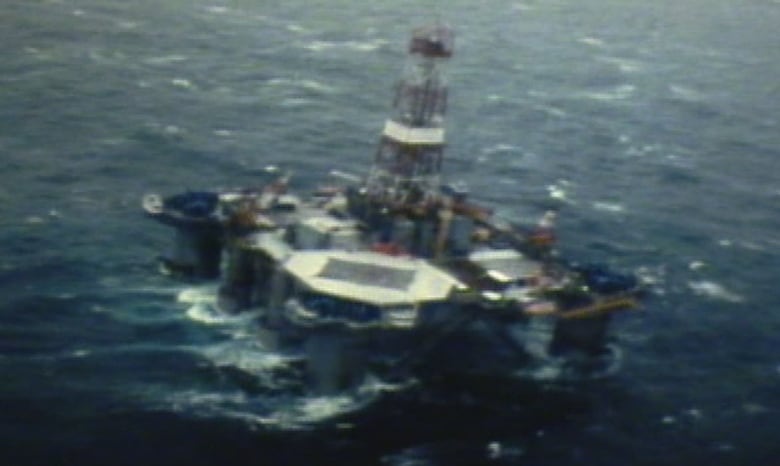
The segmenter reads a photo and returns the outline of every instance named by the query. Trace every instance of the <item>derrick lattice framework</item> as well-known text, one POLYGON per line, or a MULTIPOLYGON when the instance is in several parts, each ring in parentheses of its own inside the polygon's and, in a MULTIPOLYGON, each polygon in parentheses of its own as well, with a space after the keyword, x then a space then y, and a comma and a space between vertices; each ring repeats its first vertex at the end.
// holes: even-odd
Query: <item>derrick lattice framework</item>
POLYGON ((409 44, 408 57, 403 74, 397 86, 392 117, 386 121, 369 178, 367 187, 372 197, 380 197, 391 203, 413 204, 430 200, 439 194, 442 162, 445 143, 444 132, 444 120, 447 104, 447 89, 444 68, 453 51, 453 33, 447 26, 436 25, 415 30, 409 44))

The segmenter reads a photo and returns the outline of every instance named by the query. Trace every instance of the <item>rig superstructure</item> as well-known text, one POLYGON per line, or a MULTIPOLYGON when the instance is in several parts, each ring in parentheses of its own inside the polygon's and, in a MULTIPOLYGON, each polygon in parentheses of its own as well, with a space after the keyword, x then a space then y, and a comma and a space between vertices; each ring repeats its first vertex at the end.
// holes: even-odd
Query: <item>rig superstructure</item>
POLYGON ((167 269, 191 276, 221 279, 218 304, 225 312, 257 312, 260 336, 269 349, 296 352, 306 361, 309 373, 318 386, 330 389, 348 386, 369 373, 412 373, 421 377, 436 371, 508 373, 551 355, 604 356, 606 349, 608 323, 614 311, 635 307, 638 288, 635 278, 611 272, 601 267, 574 267, 555 253, 554 214, 548 212, 537 225, 521 228, 494 220, 490 209, 473 202, 464 186, 445 184, 442 173, 445 145, 444 121, 448 95, 444 69, 455 46, 452 31, 441 24, 413 30, 406 66, 396 89, 392 116, 384 125, 372 166, 365 177, 345 176, 351 183, 319 189, 305 199, 289 192, 289 176, 282 174, 261 188, 220 192, 190 192, 166 198, 151 194, 142 201, 147 215, 176 229, 174 254, 163 262, 167 269))

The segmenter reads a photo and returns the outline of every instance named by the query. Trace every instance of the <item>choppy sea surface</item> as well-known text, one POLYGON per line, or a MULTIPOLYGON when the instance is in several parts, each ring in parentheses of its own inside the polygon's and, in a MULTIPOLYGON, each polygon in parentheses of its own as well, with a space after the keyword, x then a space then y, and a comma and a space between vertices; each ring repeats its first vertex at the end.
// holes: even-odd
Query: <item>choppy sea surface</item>
POLYGON ((770 0, 691 0, 401 1, 99 0, 4 0, 0 7, 0 460, 4 464, 259 464, 464 465, 468 464, 587 465, 771 464, 780 456, 780 167, 780 3, 770 0), (559 234, 564 255, 639 274, 651 288, 643 311, 618 316, 613 337, 623 356, 619 370, 607 378, 574 383, 545 378, 530 384, 487 380, 430 387, 387 385, 378 379, 340 396, 314 396, 297 383, 295 362, 264 350, 254 337, 252 316, 223 316, 213 310, 214 285, 176 282, 158 273, 154 258, 170 245, 170 231, 142 218, 138 201, 145 192, 257 185, 265 166, 274 164, 294 171, 294 185, 308 190, 330 169, 361 172, 371 158, 403 61, 410 28, 440 19, 456 28, 456 53, 451 62, 446 171, 508 218, 533 219, 550 206, 560 208, 559 234))

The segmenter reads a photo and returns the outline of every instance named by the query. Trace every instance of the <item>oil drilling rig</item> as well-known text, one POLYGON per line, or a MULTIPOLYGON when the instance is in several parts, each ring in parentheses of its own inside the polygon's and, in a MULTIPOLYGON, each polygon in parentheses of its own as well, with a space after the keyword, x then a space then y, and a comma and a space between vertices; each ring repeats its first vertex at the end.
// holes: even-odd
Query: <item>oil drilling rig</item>
POLYGON ((605 354, 608 322, 613 311, 634 308, 639 287, 634 277, 611 272, 602 267, 576 267, 556 256, 551 216, 546 214, 541 224, 526 229, 493 220, 491 209, 471 201, 467 188, 442 181, 445 141, 444 123, 448 98, 445 68, 453 53, 453 33, 447 26, 435 25, 413 30, 406 63, 395 92, 391 117, 385 122, 368 175, 348 185, 316 190, 310 197, 300 197, 288 191, 289 177, 283 176, 259 189, 189 193, 165 198, 150 194, 142 201, 147 215, 176 229, 175 253, 166 264, 202 277, 222 276, 219 305, 229 312, 248 311, 258 313, 261 339, 270 349, 301 351, 314 378, 338 386, 384 367, 421 367, 462 371, 490 367, 503 374, 517 365, 556 354, 575 353, 598 357, 605 354), (528 330, 549 329, 541 354, 538 335, 528 330), (458 351, 461 359, 436 357, 458 351), (462 364, 467 358, 480 364, 462 364))

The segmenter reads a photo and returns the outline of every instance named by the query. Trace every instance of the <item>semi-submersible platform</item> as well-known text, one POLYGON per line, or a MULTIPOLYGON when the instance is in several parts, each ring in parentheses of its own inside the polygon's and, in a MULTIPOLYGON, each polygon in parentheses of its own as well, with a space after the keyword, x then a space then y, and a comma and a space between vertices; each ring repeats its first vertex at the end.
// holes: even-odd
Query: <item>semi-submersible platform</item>
POLYGON ((406 374, 423 379, 435 373, 508 375, 551 358, 576 361, 598 360, 608 354, 608 325, 614 312, 636 307, 639 287, 633 276, 614 273, 601 266, 576 266, 557 254, 553 212, 547 212, 537 224, 524 227, 495 219, 491 209, 479 204, 461 184, 446 184, 442 178, 445 144, 444 118, 448 99, 444 67, 453 53, 453 33, 447 26, 433 25, 414 30, 409 43, 407 63, 396 89, 392 116, 384 125, 372 165, 365 176, 328 176, 328 183, 305 196, 291 192, 289 175, 282 173, 258 187, 238 190, 188 192, 167 197, 149 193, 142 201, 146 215, 173 228, 176 234, 173 253, 162 261, 167 270, 185 276, 220 280, 217 304, 222 312, 255 312, 259 337, 269 350, 299 355, 311 380, 320 387, 336 389, 353 385, 369 374, 406 374))

